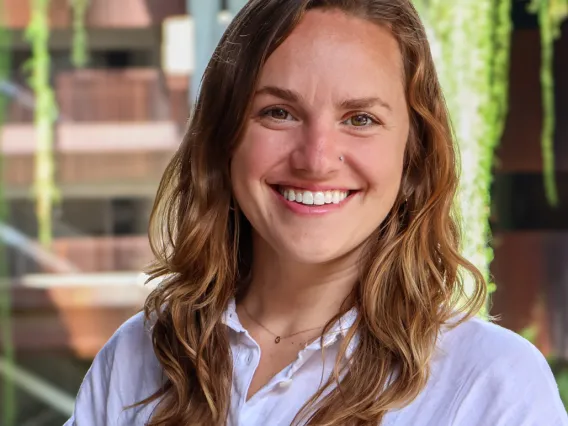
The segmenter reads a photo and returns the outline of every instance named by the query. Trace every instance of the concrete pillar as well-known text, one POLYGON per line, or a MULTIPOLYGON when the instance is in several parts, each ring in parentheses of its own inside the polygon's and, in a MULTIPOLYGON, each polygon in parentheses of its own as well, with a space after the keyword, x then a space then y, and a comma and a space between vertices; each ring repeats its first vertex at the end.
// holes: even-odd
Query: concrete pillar
POLYGON ((192 106, 198 93, 203 74, 218 41, 218 16, 221 7, 220 0, 186 0, 187 10, 192 16, 194 21, 195 35, 195 68, 191 83, 191 87, 189 93, 190 98, 189 101, 192 106))
POLYGON ((228 10, 221 16, 221 0, 187 0, 187 11, 192 15, 194 21, 195 35, 195 70, 192 78, 189 103, 192 105, 197 96, 204 71, 220 38, 232 16, 236 15, 241 8, 246 4, 247 0, 228 0, 228 10))
POLYGON ((246 4, 248 0, 228 0, 228 6, 229 10, 233 16, 237 14, 242 7, 246 4))

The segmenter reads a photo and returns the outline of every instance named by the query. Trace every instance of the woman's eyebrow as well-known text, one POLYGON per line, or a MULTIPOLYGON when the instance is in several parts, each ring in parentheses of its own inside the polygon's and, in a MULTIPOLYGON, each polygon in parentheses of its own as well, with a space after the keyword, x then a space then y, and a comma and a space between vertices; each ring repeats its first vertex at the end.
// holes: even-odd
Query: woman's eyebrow
POLYGON ((288 89, 281 88, 276 86, 264 86, 255 92, 255 96, 267 94, 277 97, 289 102, 295 103, 299 102, 302 98, 300 94, 292 90, 288 89))
POLYGON ((365 98, 359 98, 347 99, 341 102, 340 105, 342 109, 363 109, 373 107, 378 105, 392 113, 392 107, 385 101, 379 97, 367 97, 365 98))
MULTIPOLYGON (((388 103, 378 96, 372 96, 370 97, 346 99, 338 104, 339 108, 344 109, 361 109, 379 106, 391 112, 392 112, 392 108, 389 103, 388 103)), ((294 90, 282 88, 277 86, 268 85, 262 87, 255 92, 255 96, 267 94, 274 96, 291 103, 298 103, 302 100, 302 96, 294 90)))

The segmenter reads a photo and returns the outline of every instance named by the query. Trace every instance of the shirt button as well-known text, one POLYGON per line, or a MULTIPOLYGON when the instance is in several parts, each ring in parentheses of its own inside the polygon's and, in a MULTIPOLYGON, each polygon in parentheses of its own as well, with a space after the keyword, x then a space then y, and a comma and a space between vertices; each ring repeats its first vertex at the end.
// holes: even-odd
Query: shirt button
POLYGON ((292 383, 292 379, 288 379, 279 383, 279 387, 285 389, 283 388, 288 388, 292 383))

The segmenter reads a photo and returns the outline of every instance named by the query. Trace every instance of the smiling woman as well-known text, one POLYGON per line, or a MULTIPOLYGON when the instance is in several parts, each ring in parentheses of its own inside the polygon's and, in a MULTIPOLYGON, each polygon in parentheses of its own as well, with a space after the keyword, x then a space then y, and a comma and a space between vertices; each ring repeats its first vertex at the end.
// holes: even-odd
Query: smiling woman
POLYGON ((498 326, 472 318, 485 302, 485 284, 479 272, 459 254, 460 237, 451 210, 457 184, 456 161, 447 113, 423 28, 410 0, 251 0, 227 29, 205 73, 197 105, 184 140, 164 174, 153 213, 150 237, 156 259, 150 275, 161 282, 147 300, 145 312, 126 322, 99 353, 80 390, 71 425, 326 425, 471 426, 568 425, 552 375, 545 360, 531 344, 498 326), (472 275, 476 290, 468 297, 463 292, 463 274, 472 275))
MULTIPOLYGON (((253 246, 263 252, 273 250, 278 261, 267 270, 284 278, 284 271, 306 267, 306 273, 317 265, 343 257, 346 265, 356 264, 365 240, 378 229, 392 207, 399 193, 404 157, 409 131, 409 116, 406 104, 401 54, 395 38, 387 28, 337 10, 318 10, 307 13, 291 34, 268 59, 260 72, 246 127, 231 160, 231 179, 233 192, 238 205, 255 230, 253 246)), ((289 276, 278 288, 289 289, 292 284, 304 288, 307 284, 289 276)), ((346 284, 342 292, 337 292, 337 298, 346 298, 355 276, 341 280, 346 284)))

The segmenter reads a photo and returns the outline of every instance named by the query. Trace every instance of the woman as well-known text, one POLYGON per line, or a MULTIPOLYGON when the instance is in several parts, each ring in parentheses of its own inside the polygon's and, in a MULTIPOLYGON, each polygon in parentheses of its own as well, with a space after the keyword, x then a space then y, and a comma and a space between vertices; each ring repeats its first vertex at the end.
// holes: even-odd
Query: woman
POLYGON ((394 425, 403 426, 568 425, 553 377, 543 357, 532 345, 498 326, 472 318, 485 301, 485 284, 479 272, 458 254, 459 234, 450 210, 457 185, 455 156, 448 118, 423 27, 409 0, 251 0, 229 26, 205 73, 197 105, 184 140, 163 176, 152 218, 150 238, 157 259, 150 277, 162 280, 146 302, 145 315, 137 315, 121 327, 96 358, 79 392, 74 417, 68 424, 87 425, 394 425), (466 298, 462 274, 471 275, 475 290, 466 298))

